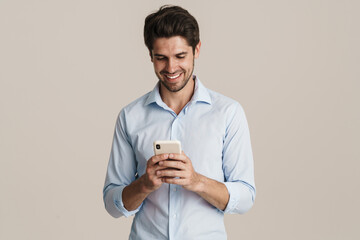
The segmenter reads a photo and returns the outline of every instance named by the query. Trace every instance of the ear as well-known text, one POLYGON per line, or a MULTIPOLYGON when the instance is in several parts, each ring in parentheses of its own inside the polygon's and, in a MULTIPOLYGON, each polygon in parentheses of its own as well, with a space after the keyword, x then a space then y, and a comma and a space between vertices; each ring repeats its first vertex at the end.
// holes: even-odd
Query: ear
POLYGON ((201 41, 198 41, 200 42, 196 45, 195 50, 194 57, 197 58, 198 58, 200 53, 201 41))

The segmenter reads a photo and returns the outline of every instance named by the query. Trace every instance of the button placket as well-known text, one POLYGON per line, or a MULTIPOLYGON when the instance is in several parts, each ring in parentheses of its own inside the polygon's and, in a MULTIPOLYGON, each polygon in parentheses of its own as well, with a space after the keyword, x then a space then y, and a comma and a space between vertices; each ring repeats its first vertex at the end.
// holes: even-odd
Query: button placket
MULTIPOLYGON (((169 220, 169 238, 172 239, 177 237, 177 231, 179 223, 179 218, 181 210, 181 201, 182 203, 181 197, 180 186, 172 184, 169 184, 169 216, 168 214, 169 220)), ((175 116, 175 117, 171 125, 171 140, 177 140, 181 141, 182 139, 182 125, 183 127, 182 120, 185 118, 184 113, 185 108, 184 110, 179 113, 179 115, 175 116)))

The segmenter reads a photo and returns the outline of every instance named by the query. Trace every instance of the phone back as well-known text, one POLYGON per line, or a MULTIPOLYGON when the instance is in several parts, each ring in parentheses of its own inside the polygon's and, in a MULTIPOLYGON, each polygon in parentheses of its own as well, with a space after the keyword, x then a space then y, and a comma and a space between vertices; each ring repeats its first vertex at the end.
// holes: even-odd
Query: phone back
POLYGON ((155 155, 157 155, 167 153, 174 153, 181 154, 181 145, 180 141, 174 140, 170 140, 166 141, 155 141, 154 144, 154 151, 155 155))

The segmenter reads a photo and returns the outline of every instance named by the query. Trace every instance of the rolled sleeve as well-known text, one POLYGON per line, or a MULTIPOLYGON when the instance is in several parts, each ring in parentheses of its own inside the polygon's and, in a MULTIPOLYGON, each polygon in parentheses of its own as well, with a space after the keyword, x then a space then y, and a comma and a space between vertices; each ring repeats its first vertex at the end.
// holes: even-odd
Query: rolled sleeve
POLYGON ((250 210, 253 205, 255 197, 255 192, 253 188, 241 182, 226 182, 224 183, 229 193, 229 200, 227 205, 224 211, 226 213, 238 213, 242 214, 250 210))
POLYGON ((139 211, 142 206, 142 204, 136 209, 132 211, 128 211, 124 206, 122 199, 122 193, 125 186, 117 186, 107 191, 104 198, 105 206, 106 209, 110 215, 116 218, 123 216, 127 217, 131 216, 135 214, 139 211))

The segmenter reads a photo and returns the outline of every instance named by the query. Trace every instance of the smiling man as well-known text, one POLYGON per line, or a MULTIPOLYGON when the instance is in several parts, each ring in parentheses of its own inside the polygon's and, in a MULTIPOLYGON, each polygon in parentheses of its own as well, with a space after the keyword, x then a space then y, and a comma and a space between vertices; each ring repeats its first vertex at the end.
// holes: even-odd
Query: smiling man
MULTIPOLYGON (((172 92, 177 92, 183 89, 187 84, 192 77, 194 66, 194 58, 197 58, 199 54, 200 42, 198 44, 195 48, 195 55, 193 52, 191 46, 188 45, 187 41, 184 37, 179 36, 175 36, 168 38, 160 38, 156 39, 153 45, 153 49, 151 54, 155 57, 150 56, 154 64, 155 72, 157 76, 163 85, 168 90, 172 92)), ((194 86, 191 81, 192 87, 194 86)))
POLYGON ((152 91, 131 103, 121 110, 116 123, 113 143, 103 193, 106 210, 114 217, 135 215, 129 239, 226 239, 224 220, 224 213, 244 213, 252 207, 255 197, 254 170, 249 131, 244 111, 238 102, 206 88, 193 73, 195 59, 199 57, 201 45, 197 20, 183 8, 176 6, 163 6, 156 12, 148 16, 145 21, 144 32, 145 43, 148 48, 155 73, 159 81, 152 91), (170 154, 154 155, 152 143, 156 140, 177 140, 181 142, 183 151, 181 154, 170 154))

